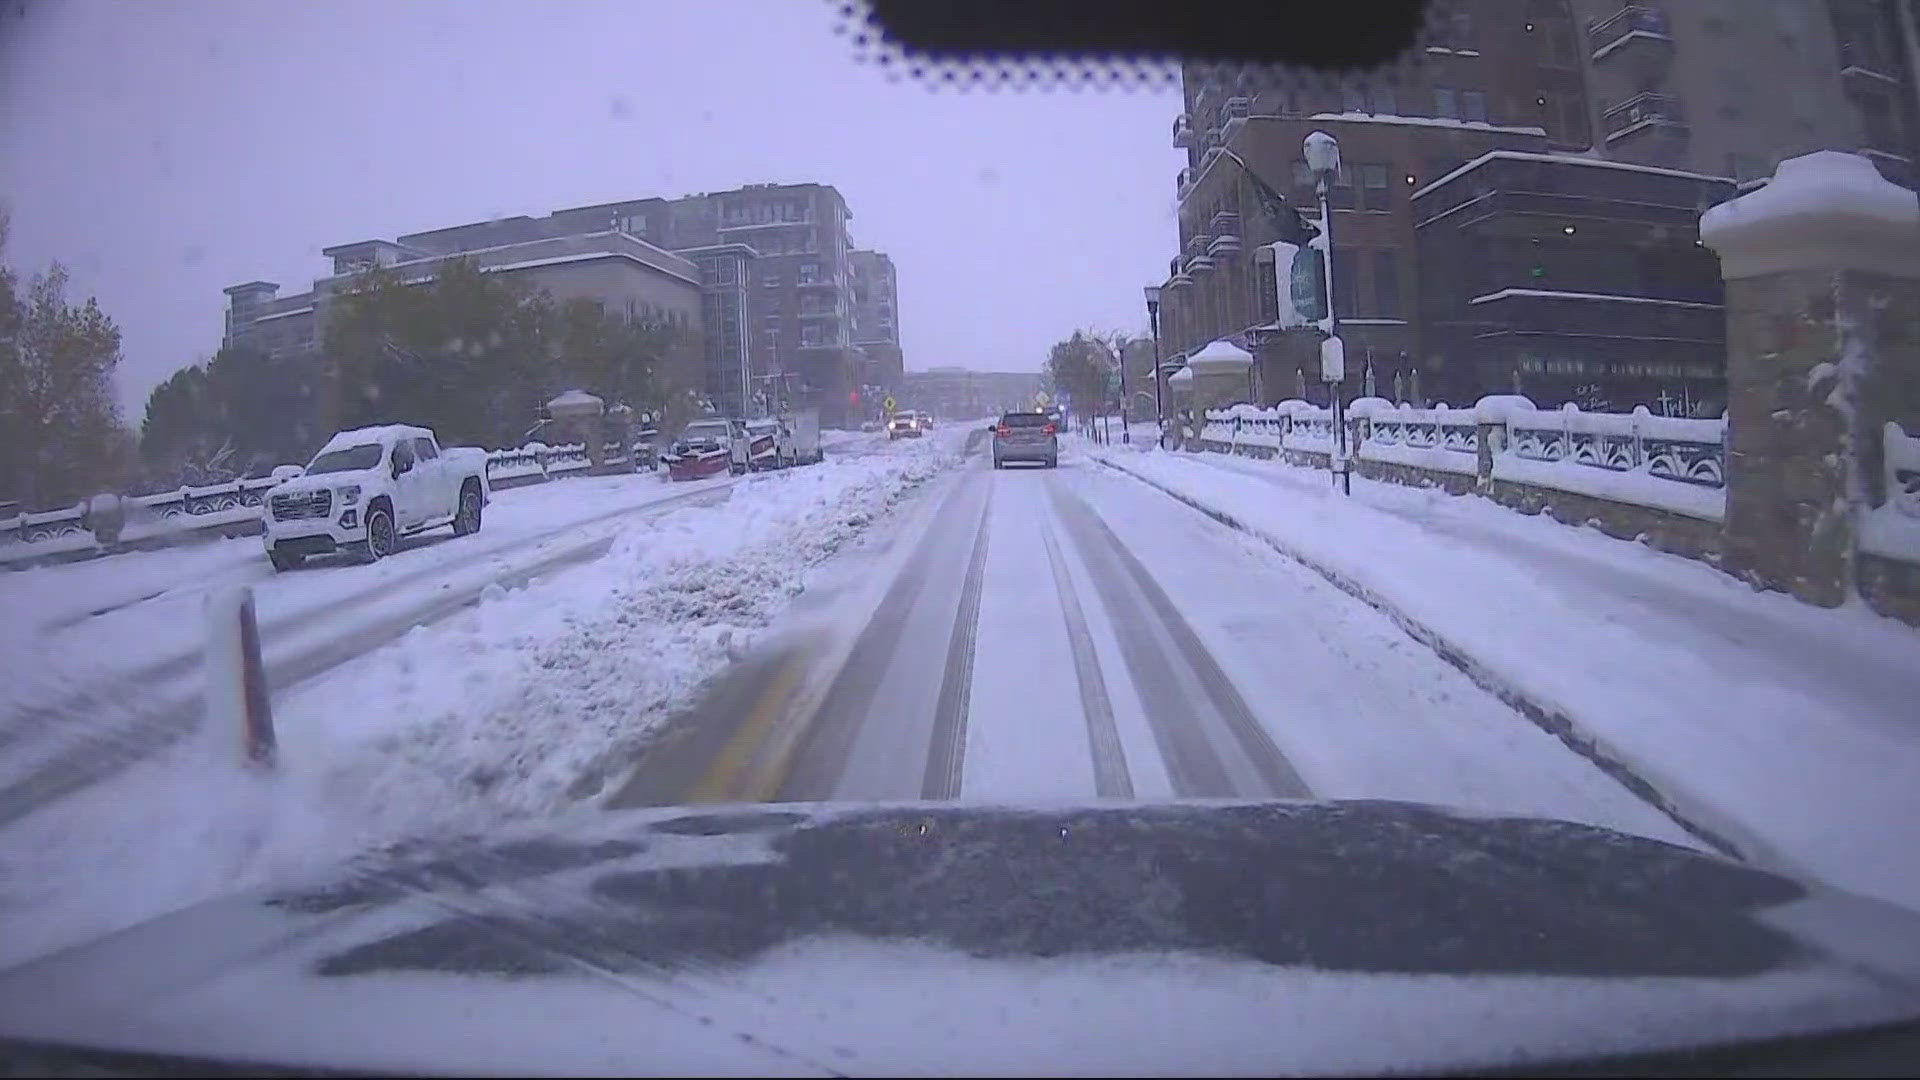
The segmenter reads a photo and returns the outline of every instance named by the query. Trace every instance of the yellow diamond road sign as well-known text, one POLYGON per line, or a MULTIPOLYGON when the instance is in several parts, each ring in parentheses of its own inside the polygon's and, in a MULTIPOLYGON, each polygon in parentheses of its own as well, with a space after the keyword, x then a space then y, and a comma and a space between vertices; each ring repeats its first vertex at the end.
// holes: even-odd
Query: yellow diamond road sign
POLYGON ((1037 407, 1044 408, 1049 404, 1051 399, 1045 391, 1038 391, 1034 396, 1034 401, 1037 407))
POLYGON ((895 411, 896 406, 895 399, 888 395, 883 404, 885 410, 890 413, 895 411))

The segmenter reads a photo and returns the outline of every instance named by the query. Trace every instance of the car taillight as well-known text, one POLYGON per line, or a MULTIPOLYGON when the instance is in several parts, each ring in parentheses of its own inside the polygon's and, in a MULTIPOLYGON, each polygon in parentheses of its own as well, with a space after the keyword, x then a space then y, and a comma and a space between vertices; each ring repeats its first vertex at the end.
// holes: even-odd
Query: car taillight
POLYGON ((1045 425, 1042 433, 1049 435, 1056 435, 1056 428, 1054 424, 1050 423, 1045 425))
POLYGON ((1011 431, 1010 427, 1003 425, 997 429, 997 434, 1003 436, 1009 435, 1011 431))

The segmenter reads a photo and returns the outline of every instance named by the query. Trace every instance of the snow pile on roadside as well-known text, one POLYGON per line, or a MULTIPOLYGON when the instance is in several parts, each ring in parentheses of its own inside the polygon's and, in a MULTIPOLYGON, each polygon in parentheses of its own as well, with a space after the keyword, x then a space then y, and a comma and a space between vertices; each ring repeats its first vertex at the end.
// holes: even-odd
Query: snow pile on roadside
POLYGON ((1920 730, 1908 720, 1920 691, 1914 631, 1856 605, 1831 612, 1752 590, 1707 566, 1476 499, 1355 479, 1352 500, 1333 494, 1324 472, 1203 455, 1096 453, 1349 580, 1444 638, 1497 679, 1570 720, 1701 822, 1728 834, 1762 859, 1858 891, 1920 908, 1920 730))
POLYGON ((809 570, 849 543, 918 485, 958 460, 950 438, 744 479, 718 505, 688 505, 632 525, 601 560, 519 588, 494 592, 479 604, 281 695, 275 703, 281 770, 265 779, 239 770, 236 734, 210 731, 0 831, 0 967, 220 894, 337 864, 372 847, 466 832, 578 805, 580 778, 630 750, 805 588, 809 570))

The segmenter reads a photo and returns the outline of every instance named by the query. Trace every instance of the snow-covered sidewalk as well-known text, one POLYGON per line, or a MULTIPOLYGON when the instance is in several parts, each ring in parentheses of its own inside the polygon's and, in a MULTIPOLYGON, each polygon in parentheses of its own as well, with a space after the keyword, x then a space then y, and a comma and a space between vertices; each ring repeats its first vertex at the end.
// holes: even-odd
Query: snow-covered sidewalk
POLYGON ((1326 472, 1225 456, 1094 449, 1093 454, 1239 526, 1341 580, 1478 668, 1483 678, 1570 722, 1574 732, 1648 781, 1683 815, 1729 839, 1750 857, 1920 908, 1920 633, 1857 605, 1830 611, 1754 591, 1705 565, 1539 517, 1524 516, 1486 500, 1354 478, 1352 500, 1333 492, 1326 472))
POLYGON ((604 557, 512 590, 491 587, 482 602, 275 697, 281 768, 266 778, 239 770, 237 732, 206 731, 0 831, 0 967, 238 888, 337 863, 373 846, 489 829, 502 821, 554 812, 577 803, 600 764, 619 760, 804 590, 810 571, 850 542, 916 486, 956 460, 960 433, 867 455, 830 455, 823 464, 741 479, 714 505, 690 502, 628 524, 604 557))

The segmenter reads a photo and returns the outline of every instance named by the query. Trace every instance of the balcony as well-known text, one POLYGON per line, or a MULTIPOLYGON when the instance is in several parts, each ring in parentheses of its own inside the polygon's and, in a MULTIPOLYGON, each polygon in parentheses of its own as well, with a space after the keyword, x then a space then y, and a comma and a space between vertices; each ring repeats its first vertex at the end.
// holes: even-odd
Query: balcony
POLYGON ((1188 239, 1185 248, 1185 253, 1188 258, 1204 255, 1208 250, 1209 238, 1204 234, 1195 234, 1188 239))
POLYGON ((1223 233, 1213 237, 1208 246, 1208 255, 1217 257, 1238 253, 1242 248, 1241 238, 1236 234, 1230 233, 1223 233))
POLYGON ((1668 95, 1653 93, 1641 93, 1606 110, 1604 117, 1605 140, 1610 143, 1638 135, 1672 138, 1685 138, 1688 132, 1681 101, 1668 95))
POLYGON ((1187 287, 1193 285, 1193 279, 1183 268, 1171 276, 1167 283, 1167 288, 1171 289, 1187 287))
POLYGON ((1240 215, 1232 211, 1221 211, 1214 214, 1210 222, 1210 231, 1216 235, 1225 234, 1238 234, 1240 227, 1240 215))
POLYGON ((1665 12, 1656 7, 1638 3, 1624 5, 1613 15, 1588 26, 1588 44, 1593 62, 1597 64, 1603 61, 1629 65, 1643 78, 1654 78, 1663 73, 1673 54, 1673 41, 1665 12))
POLYGON ((1204 175, 1214 162, 1222 156, 1223 152, 1219 146, 1213 145, 1204 152, 1200 160, 1199 169, 1200 174, 1204 175))
POLYGON ((1211 272, 1215 265, 1214 261, 1210 256, 1203 254, 1193 255, 1188 258, 1184 268, 1189 275, 1198 275, 1211 272))
POLYGON ((1173 146, 1178 147, 1191 147, 1195 141, 1195 132, 1192 126, 1190 115, 1182 113, 1175 118, 1173 128, 1173 146))
POLYGON ((1838 45, 1842 79, 1883 90, 1901 85, 1897 65, 1880 50, 1861 42, 1842 40, 1838 45))
POLYGON ((1252 99, 1244 95, 1227 98, 1223 104, 1221 114, 1222 123, 1221 132, 1221 140, 1223 144, 1231 139, 1237 131, 1244 127, 1251 113, 1252 99))
POLYGON ((1179 169, 1176 182, 1178 199, 1184 200, 1191 190, 1194 178, 1194 170, 1190 167, 1179 169))

